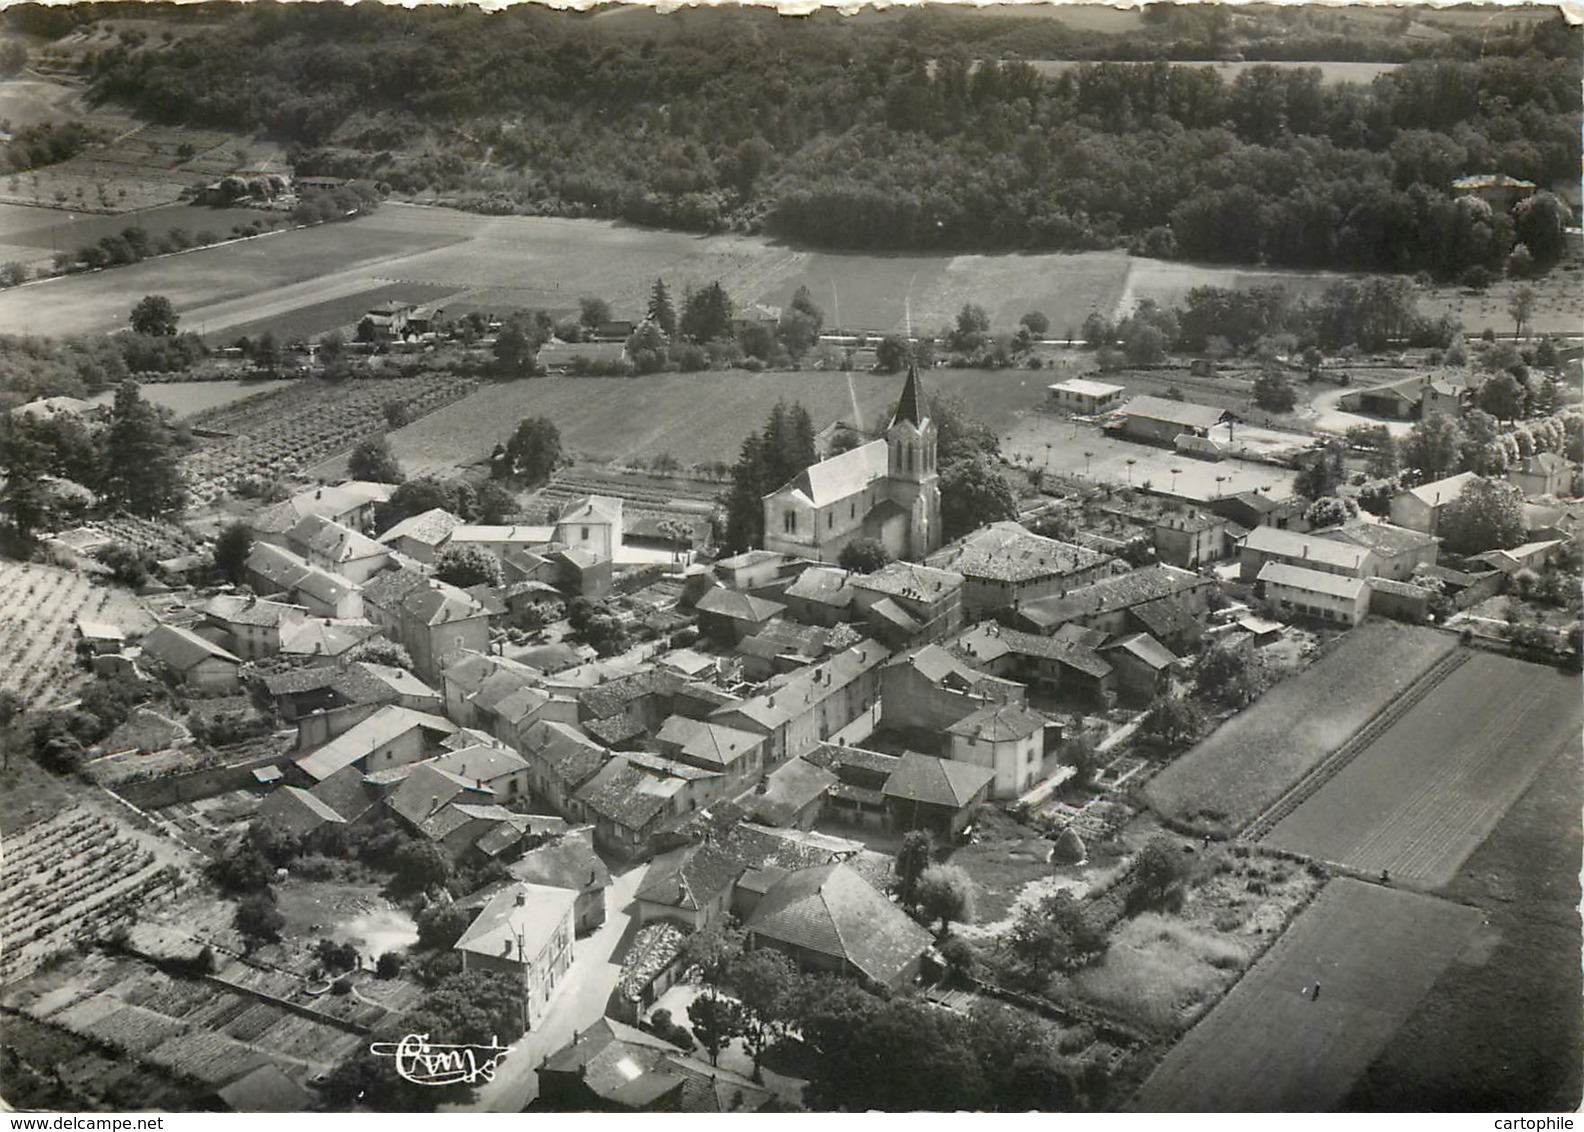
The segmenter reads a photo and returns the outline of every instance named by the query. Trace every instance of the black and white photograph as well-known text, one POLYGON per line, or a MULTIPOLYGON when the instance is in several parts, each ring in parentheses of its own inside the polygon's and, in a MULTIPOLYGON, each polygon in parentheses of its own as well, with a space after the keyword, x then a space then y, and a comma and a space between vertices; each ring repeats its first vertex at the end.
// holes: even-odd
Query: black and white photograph
POLYGON ((1399 1114, 1486 1114, 1472 1128, 1565 1129, 1584 1099, 1580 865, 1584 863, 1584 27, 1566 3, 654 4, 152 2, 0 3, 0 1106, 11 1114, 142 1115, 116 1132, 237 1114, 579 1114, 1052 1113, 1090 1127, 1156 1113, 1317 1114, 1384 1127, 1399 1114))

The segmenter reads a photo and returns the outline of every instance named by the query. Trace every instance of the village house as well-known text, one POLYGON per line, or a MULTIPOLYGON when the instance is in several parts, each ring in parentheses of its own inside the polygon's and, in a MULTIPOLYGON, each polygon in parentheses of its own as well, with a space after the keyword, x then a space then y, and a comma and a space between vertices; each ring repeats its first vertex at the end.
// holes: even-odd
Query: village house
POLYGON ((514 882, 487 902, 454 946, 467 970, 484 970, 507 974, 521 983, 524 1029, 533 1030, 542 1021, 559 986, 564 982, 573 962, 574 921, 578 891, 523 882, 514 882))
POLYGON ((900 757, 859 747, 835 744, 822 744, 803 757, 808 761, 830 771, 838 780, 828 788, 822 811, 823 818, 862 828, 887 831, 893 817, 882 790, 890 776, 900 765, 900 757))
POLYGON ((280 651, 283 638, 288 636, 309 618, 304 607, 246 596, 222 594, 211 599, 201 608, 205 624, 225 632, 232 652, 246 661, 275 655, 280 651))
POLYGON ((1026 689, 1019 683, 988 675, 969 666, 941 645, 929 644, 891 658, 881 670, 882 718, 888 728, 897 727, 937 733, 991 703, 1024 704, 1026 689))
POLYGON ((1289 616, 1352 626, 1361 622, 1369 611, 1370 589, 1362 577, 1341 575, 1270 560, 1261 568, 1257 578, 1257 592, 1289 616))
POLYGON ((765 768, 764 751, 767 739, 762 734, 738 729, 714 722, 696 720, 673 714, 666 719, 654 737, 660 753, 671 759, 718 773, 723 776, 722 788, 728 796, 738 793, 761 774, 765 768))
POLYGON ((786 608, 781 604, 722 587, 716 587, 707 591, 695 604, 701 634, 722 647, 732 647, 745 637, 755 635, 786 608))
POLYGON ((253 546, 245 562, 244 577, 249 586, 261 597, 283 596, 289 603, 303 606, 311 616, 343 620, 359 619, 364 616, 363 595, 356 584, 331 572, 310 564, 294 553, 271 543, 258 541, 253 546))
POLYGON ((818 818, 828 792, 839 780, 835 774, 800 756, 789 760, 763 778, 751 797, 743 802, 754 820, 772 826, 810 830, 818 818))
POLYGON ((905 751, 881 788, 888 812, 890 830, 897 833, 923 828, 945 844, 954 843, 969 825, 978 807, 989 799, 997 774, 993 768, 964 760, 938 758, 905 751))
POLYGON ((303 660, 312 665, 322 666, 334 664, 355 647, 379 632, 376 626, 363 618, 343 619, 309 617, 282 634, 279 651, 282 656, 303 660))
POLYGON ((574 1033, 572 1042, 548 1056, 538 1068, 539 1097, 535 1107, 552 1112, 580 1112, 749 1113, 776 1109, 775 1093, 739 1074, 684 1054, 678 1047, 651 1034, 606 1016, 585 1029, 574 1033))
POLYGON ((1301 516, 1303 501, 1300 496, 1278 500, 1258 491, 1246 491, 1208 501, 1204 505, 1207 510, 1226 519, 1229 523, 1228 534, 1232 535, 1234 526, 1245 531, 1262 526, 1270 526, 1286 529, 1301 516))
POLYGON ((1313 532, 1318 536, 1362 547, 1369 552, 1373 576, 1401 582, 1409 581, 1419 567, 1436 565, 1440 541, 1433 536, 1385 522, 1365 520, 1362 516, 1341 526, 1313 532))
POLYGON ((1171 670, 1178 658, 1167 648, 1147 633, 1131 633, 1107 642, 1099 647, 1099 652, 1112 666, 1115 672, 1117 688, 1136 702, 1146 704, 1169 692, 1171 670))
POLYGON ((1090 416, 1111 410, 1119 406, 1126 391, 1124 387, 1081 378, 1074 378, 1047 386, 1047 396, 1050 407, 1084 416, 1090 416))
POLYGON ((788 616, 805 625, 828 627, 851 620, 855 594, 851 584, 853 575, 848 571, 837 567, 809 566, 780 593, 779 600, 784 603, 788 616))
POLYGON ((141 658, 177 683, 205 692, 234 692, 238 689, 241 658, 188 629, 163 623, 157 626, 141 639, 141 658))
POLYGON ((94 656, 118 655, 127 643, 126 632, 116 625, 78 617, 75 624, 77 646, 79 650, 94 656))
POLYGON ((465 525, 462 519, 441 508, 435 508, 402 520, 378 536, 378 541, 421 564, 432 565, 437 557, 438 549, 457 528, 465 525))
POLYGON ((1464 489, 1477 478, 1474 472, 1466 472, 1401 491, 1392 497, 1390 505, 1390 520, 1395 525, 1432 535, 1437 533, 1441 513, 1446 506, 1460 497, 1464 489))
POLYGON ((568 503, 557 520, 554 529, 554 541, 565 547, 586 551, 597 560, 613 562, 623 545, 623 499, 592 494, 568 503))
POLYGON ((1152 540, 1159 562, 1190 570, 1221 560, 1226 552, 1226 520, 1211 512, 1190 509, 1162 513, 1151 526, 1152 540))
POLYGON ((1065 625, 1049 636, 1003 628, 993 622, 985 622, 968 629, 955 641, 954 650, 967 664, 994 675, 1093 706, 1104 706, 1116 691, 1115 667, 1096 650, 1108 635, 1102 630, 1090 630, 1075 624, 1065 625))
POLYGON ((540 525, 495 525, 465 524, 454 527, 442 542, 436 546, 436 557, 447 549, 470 547, 486 551, 504 564, 512 553, 530 552, 545 553, 554 543, 555 527, 540 525))
POLYGON ((1377 572, 1373 551, 1365 546, 1348 541, 1336 540, 1317 534, 1301 534, 1270 527, 1261 527, 1250 531, 1241 545, 1239 559, 1241 581, 1254 582, 1267 562, 1279 562, 1315 571, 1356 578, 1369 577, 1377 572))
POLYGON ((572 726, 559 722, 540 720, 525 732, 521 751, 528 763, 529 782, 533 795, 557 813, 569 817, 580 817, 575 799, 577 791, 587 784, 611 757, 611 752, 572 726))
POLYGON ((439 681, 446 664, 464 650, 485 653, 489 647, 489 621, 487 611, 464 591, 409 568, 388 571, 372 579, 364 588, 363 595, 370 617, 383 633, 406 648, 413 661, 415 673, 426 680, 439 681))
POLYGON ((1046 733, 1049 722, 1045 716, 1026 707, 1013 704, 990 704, 946 728, 951 738, 950 758, 993 771, 992 796, 999 799, 1016 797, 1033 786, 1040 776, 1047 747, 1046 733))
POLYGON ((426 824, 454 804, 490 806, 497 802, 497 794, 486 785, 442 769, 432 759, 383 770, 367 777, 383 790, 385 806, 397 815, 415 832, 424 836, 426 824))
POLYGON ((377 331, 391 338, 401 338, 406 332, 410 315, 416 309, 415 304, 391 299, 367 310, 365 317, 377 331))
POLYGON ((1453 196, 1472 197, 1487 203, 1497 214, 1507 214, 1517 202, 1534 194, 1537 186, 1534 182, 1499 173, 1467 174, 1454 180, 1451 185, 1453 196))
POLYGON ((756 549, 718 561, 708 568, 694 567, 689 576, 713 572, 720 582, 735 590, 754 590, 773 584, 800 560, 792 556, 765 550, 756 549))
POLYGON ((1339 407, 1345 411, 1398 420, 1425 419, 1437 412, 1456 418, 1462 411, 1462 390, 1456 384, 1429 374, 1422 374, 1387 383, 1351 390, 1339 398, 1339 407))
POLYGON ((873 987, 895 990, 914 982, 931 941, 930 935, 849 866, 837 863, 793 871, 766 889, 744 923, 749 947, 772 947, 787 955, 801 970, 849 975, 873 987))
POLYGON ((456 725, 443 717, 414 711, 394 705, 386 705, 313 752, 296 760, 297 767, 314 782, 321 781, 348 766, 355 766, 367 773, 421 760, 431 754, 438 739, 457 730, 456 725))
POLYGON ((941 640, 957 632, 963 624, 963 576, 957 572, 906 562, 893 562, 871 574, 853 576, 854 608, 873 635, 892 648, 941 640))
POLYGON ((290 786, 279 786, 268 795, 255 813, 255 820, 264 824, 275 832, 299 839, 306 837, 328 824, 345 824, 345 819, 330 806, 304 789, 290 786))
POLYGON ((657 855, 651 862, 642 884, 636 892, 634 917, 640 925, 666 919, 697 931, 722 921, 728 910, 735 885, 751 865, 735 847, 716 844, 713 839, 706 839, 657 855))
POLYGON ((575 818, 593 823, 596 845, 618 859, 631 860, 652 848, 651 840, 664 824, 706 804, 719 793, 714 784, 720 776, 696 767, 633 752, 615 753, 573 796, 575 818))
POLYGON ((1572 465, 1560 454, 1553 452, 1539 452, 1523 458, 1506 472, 1506 479, 1522 491, 1527 500, 1568 494, 1572 479, 1572 465))
POLYGON ((1074 623, 1112 633, 1124 632, 1128 628, 1130 611, 1149 603, 1170 598, 1192 614, 1203 614, 1216 584, 1212 579, 1168 565, 1156 564, 1127 574, 1109 578, 1069 591, 1064 595, 1027 603, 1016 610, 1011 619, 1018 627, 1049 635, 1062 625, 1074 623))
POLYGON ((392 561, 389 548, 356 530, 319 515, 307 515, 286 534, 288 546, 311 565, 340 576, 360 585, 384 569, 392 561))
POLYGON ((527 801, 530 787, 528 765, 525 759, 514 751, 496 745, 474 744, 434 757, 427 765, 489 789, 502 804, 527 801))
POLYGON ((575 891, 578 895, 574 913, 575 932, 581 936, 597 930, 606 920, 606 891, 612 882, 609 869, 594 850, 592 826, 582 826, 570 830, 548 843, 529 850, 506 868, 515 880, 575 891))
POLYGON ((769 737, 765 766, 768 770, 811 749, 819 743, 835 739, 859 742, 872 732, 879 719, 880 668, 888 654, 877 642, 865 641, 812 668, 792 675, 781 686, 755 697, 717 709, 709 717, 716 722, 769 737))
POLYGON ((389 501, 396 485, 362 481, 350 481, 336 486, 308 489, 280 503, 264 508, 247 521, 256 541, 287 547, 287 534, 303 519, 311 515, 322 517, 357 531, 368 531, 374 522, 376 505, 389 501))
POLYGON ((936 464, 937 428, 929 416, 917 371, 910 366, 900 401, 885 436, 815 464, 763 499, 765 550, 827 563, 835 562, 846 545, 861 538, 880 541, 894 557, 921 560, 941 545, 940 498, 936 464))
POLYGON ((979 529, 928 559, 929 566, 957 573, 963 577, 962 606, 969 620, 977 620, 1028 601, 1061 593, 1098 580, 1110 566, 1110 556, 1094 550, 1031 533, 1017 522, 1001 521, 979 529))

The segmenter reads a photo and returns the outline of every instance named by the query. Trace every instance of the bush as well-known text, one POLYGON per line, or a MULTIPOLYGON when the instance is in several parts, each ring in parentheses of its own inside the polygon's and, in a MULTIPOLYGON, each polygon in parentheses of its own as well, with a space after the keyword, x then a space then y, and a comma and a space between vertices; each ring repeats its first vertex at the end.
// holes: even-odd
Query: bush
POLYGON ((378 958, 376 965, 376 976, 383 981, 399 977, 406 961, 405 953, 398 951, 382 953, 378 958))

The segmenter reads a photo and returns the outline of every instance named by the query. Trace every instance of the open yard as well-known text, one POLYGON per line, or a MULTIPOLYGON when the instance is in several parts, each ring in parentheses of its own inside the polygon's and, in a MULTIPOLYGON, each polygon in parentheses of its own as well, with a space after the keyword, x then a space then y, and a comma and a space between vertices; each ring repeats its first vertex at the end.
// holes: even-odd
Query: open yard
POLYGON ((1337 1108, 1360 1075, 1419 1004, 1437 977, 1481 935, 1482 912, 1475 908, 1344 878, 1332 881, 1311 906, 1202 1022, 1168 1054, 1129 1105, 1136 1111, 1323 1111, 1337 1108))
POLYGON ((1242 829, 1457 645, 1450 634, 1386 622, 1371 622, 1349 633, 1333 650, 1304 671, 1280 683, 1161 772, 1146 786, 1146 796, 1157 812, 1207 832, 1225 836, 1242 829))
POLYGON ((1577 677, 1546 667, 1495 655, 1477 652, 1270 832, 1264 840, 1275 846, 1374 873, 1383 869, 1407 883, 1437 888, 1451 880, 1463 859, 1481 843, 1550 756, 1563 747, 1578 751, 1583 714, 1577 677))
POLYGON ((1581 993, 1579 913, 1580 810, 1584 807, 1584 781, 1575 748, 1558 751, 1444 890, 1446 897, 1478 905, 1499 935, 1493 946, 1446 968, 1410 1018, 1380 1054, 1346 1100, 1347 1108, 1371 1111, 1577 1111, 1584 1088, 1584 1031, 1577 1008, 1581 993))

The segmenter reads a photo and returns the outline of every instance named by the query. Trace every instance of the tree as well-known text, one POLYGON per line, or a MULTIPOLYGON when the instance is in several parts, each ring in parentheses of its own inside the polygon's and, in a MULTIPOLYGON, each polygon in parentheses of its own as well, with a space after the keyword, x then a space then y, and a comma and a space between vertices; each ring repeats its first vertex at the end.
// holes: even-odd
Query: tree
POLYGON ((1305 510, 1304 521, 1311 529, 1340 525, 1357 516, 1359 507, 1353 500, 1332 495, 1317 499, 1305 510))
POLYGON ((1172 839, 1164 835, 1157 835, 1148 842, 1137 856, 1133 873, 1136 898, 1146 906, 1160 906, 1186 881, 1189 870, 1182 851, 1172 839))
POLYGON ((1522 543, 1525 531, 1523 493, 1517 486, 1500 479, 1480 477, 1468 483, 1458 498, 1444 505, 1437 529, 1449 551, 1465 556, 1495 549, 1506 549, 1522 543))
POLYGON ((518 511, 518 501, 514 494, 496 482, 487 481, 478 488, 476 495, 479 522, 488 525, 499 525, 507 522, 518 511))
POLYGON ((504 579, 501 563, 492 554, 480 547, 470 546, 450 546, 441 551, 436 560, 434 574, 438 580, 463 588, 479 585, 502 586, 504 579))
POLYGON ((376 526, 383 530, 406 518, 434 509, 445 510, 466 521, 471 521, 477 514, 476 494, 471 484, 460 478, 441 479, 433 476, 425 476, 400 483, 387 502, 376 507, 376 526))
POLYGON ((936 395, 929 398, 928 405, 930 418, 937 428, 937 459, 941 469, 957 461, 999 456, 999 441, 994 430, 972 415, 968 405, 961 397, 950 395, 936 395))
POLYGON ((732 985, 743 1008, 741 1034, 753 1062, 753 1078, 761 1080, 760 1062, 766 1050, 784 1035, 795 1020, 798 983, 797 972, 789 959, 775 949, 761 948, 748 952, 735 962, 731 970, 732 985))
POLYGON ((1515 332, 1517 337, 1524 338, 1524 328, 1528 323, 1536 302, 1536 293, 1532 287, 1526 284, 1515 288, 1508 300, 1508 310, 1515 323, 1515 332))
POLYGON ((405 475, 391 447, 387 435, 381 434, 363 439, 355 445, 348 459, 348 474, 354 479, 380 483, 399 484, 405 480, 405 475))
POLYGON ((647 319, 657 325, 668 341, 674 339, 678 329, 676 311, 663 280, 657 277, 651 292, 646 314, 647 319))
POLYGON ((281 362, 281 350, 278 338, 272 330, 266 330, 253 342, 252 355, 255 365, 268 372, 273 373, 281 362))
POLYGON ((1446 414, 1434 413, 1414 424, 1399 446, 1400 457, 1404 466, 1417 472, 1428 482, 1448 475, 1457 466, 1463 437, 1457 421, 1446 414))
POLYGON ((508 441, 506 451, 507 465, 511 472, 531 484, 541 483, 549 479, 561 463, 563 454, 559 429, 549 417, 538 416, 523 419, 508 441))
POLYGON ((432 841, 406 840, 391 854, 390 864, 393 874, 391 885, 393 892, 400 894, 420 893, 434 886, 443 885, 452 873, 452 864, 442 849, 432 841))
POLYGON ((943 939, 948 935, 952 922, 962 922, 972 916, 975 898, 973 882, 959 865, 930 865, 920 876, 917 885, 917 904, 927 923, 940 922, 938 938, 943 939))
POLYGON ((251 946, 279 941, 281 929, 285 926, 285 919, 277 907, 272 893, 267 888, 263 891, 244 896, 239 902, 234 917, 235 927, 247 940, 251 946))
POLYGON ((1477 401, 1480 409, 1499 420, 1516 420, 1525 415, 1525 389, 1511 373, 1502 372, 1487 379, 1478 388, 1477 401))
POLYGON ((1267 411, 1281 413, 1290 412, 1296 404, 1296 394, 1290 382, 1284 374, 1275 369, 1264 369, 1254 382, 1253 394, 1256 404, 1267 411))
POLYGON ((1020 320, 1020 326, 1025 327, 1032 337, 1041 338, 1048 332, 1050 325, 1049 318, 1039 310, 1026 312, 1020 320))
POLYGON ((319 339, 320 354, 326 363, 337 361, 344 355, 346 343, 344 334, 338 329, 329 332, 319 339))
POLYGON ((995 466, 985 459, 960 460, 944 468, 939 476, 943 537, 947 542, 977 528, 998 521, 1015 519, 1017 514, 1017 500, 1010 484, 995 466))
POLYGON ((497 372, 504 377, 515 379, 533 376, 537 369, 537 355, 541 346, 548 340, 551 328, 548 318, 540 312, 519 311, 507 318, 497 334, 494 350, 497 372))
POLYGON ((130 319, 131 328, 135 333, 155 337, 172 337, 176 335, 179 318, 170 299, 161 295, 150 295, 143 298, 132 308, 130 319))
POLYGON ((743 1033, 745 1018, 743 1008, 736 1001, 707 994, 694 999, 688 1006, 688 1016, 694 1035, 709 1055, 711 1065, 717 1065, 721 1050, 734 1038, 743 1033))
POLYGON ((904 906, 910 907, 914 906, 917 883, 921 875, 933 860, 933 845, 931 835, 925 830, 911 830, 904 834, 893 867, 898 877, 901 889, 900 896, 904 906))
POLYGON ((1139 730, 1141 734, 1158 739, 1169 748, 1184 747, 1196 738, 1203 725, 1202 714, 1196 706, 1181 697, 1167 695, 1156 698, 1142 719, 1139 730))
POLYGON ((213 559, 216 567, 225 578, 233 584, 242 584, 245 564, 251 550, 253 541, 250 529, 243 521, 234 521, 222 529, 216 539, 213 551, 213 559))
POLYGON ((816 343, 823 326, 823 311, 814 301, 811 294, 806 286, 800 286, 794 294, 788 309, 783 313, 775 334, 793 358, 800 358, 816 343))
POLYGON ((29 270, 25 264, 15 261, 8 261, 0 265, 0 287, 10 287, 18 285, 26 281, 29 276, 29 270))
POLYGON ((719 281, 714 281, 702 290, 688 294, 685 298, 679 328, 682 335, 693 342, 701 344, 714 341, 723 341, 732 338, 733 303, 719 281))
POLYGON ((973 304, 965 304, 958 313, 949 341, 951 348, 960 352, 971 352, 983 346, 989 337, 990 319, 983 307, 973 304))
POLYGON ((885 335, 876 346, 876 359, 875 368, 882 373, 894 373, 906 365, 911 353, 911 346, 907 339, 899 334, 885 335))
POLYGON ((186 494, 178 461, 169 436, 169 430, 153 405, 142 399, 137 382, 125 381, 118 387, 109 426, 102 440, 104 476, 101 493, 107 503, 144 516, 169 515, 180 511, 185 502, 186 494))
POLYGON ((1028 969, 1029 981, 1036 987, 1041 987, 1046 976, 1053 970, 1071 970, 1087 965, 1103 954, 1106 948, 1106 934, 1094 926, 1080 901, 1067 889, 1061 889, 1037 901, 1023 905, 1006 937, 1007 946, 1028 969))
POLYGON ((882 542, 875 539, 858 539, 844 547, 838 557, 838 563, 843 569, 858 573, 867 574, 879 569, 891 562, 893 558, 882 542))
POLYGON ((612 313, 609 303, 600 297, 585 296, 579 299, 580 317, 580 324, 591 331, 601 324, 612 321, 612 313))
POLYGON ((1339 440, 1330 440, 1322 452, 1309 457, 1294 481, 1294 489, 1301 495, 1312 500, 1321 499, 1333 494, 1346 478, 1346 470, 1344 460, 1345 446, 1339 440))
POLYGON ((1259 690, 1255 677, 1256 665, 1252 650, 1244 647, 1231 647, 1217 640, 1208 645, 1200 655, 1195 665, 1194 676, 1196 693, 1202 698, 1228 707, 1241 708, 1257 697, 1259 690))
POLYGON ((11 419, 7 426, 0 428, 0 464, 5 470, 5 479, 0 495, 16 538, 24 544, 30 543, 35 530, 45 522, 49 509, 42 477, 46 473, 49 452, 36 436, 35 430, 22 420, 11 419))
POLYGON ((451 948, 471 924, 478 910, 453 902, 441 902, 430 905, 419 912, 415 919, 418 933, 418 946, 424 950, 445 950, 451 948))

